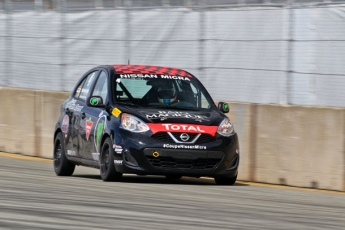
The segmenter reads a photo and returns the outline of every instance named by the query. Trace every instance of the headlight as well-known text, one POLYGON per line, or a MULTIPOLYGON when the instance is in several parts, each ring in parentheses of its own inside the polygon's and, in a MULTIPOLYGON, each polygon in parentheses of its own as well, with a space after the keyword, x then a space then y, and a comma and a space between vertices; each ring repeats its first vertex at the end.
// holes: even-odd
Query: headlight
POLYGON ((121 117, 121 128, 134 132, 145 132, 149 130, 151 129, 146 125, 147 124, 135 116, 124 113, 123 113, 121 117))
POLYGON ((224 119, 221 123, 218 128, 217 133, 223 136, 227 136, 228 137, 234 134, 235 134, 234 128, 230 120, 231 119, 225 118, 227 119, 224 119))

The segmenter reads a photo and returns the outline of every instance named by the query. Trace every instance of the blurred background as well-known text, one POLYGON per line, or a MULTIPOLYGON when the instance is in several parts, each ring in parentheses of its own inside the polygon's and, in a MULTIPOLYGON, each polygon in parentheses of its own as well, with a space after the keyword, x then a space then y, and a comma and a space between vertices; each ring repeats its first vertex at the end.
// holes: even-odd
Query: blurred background
POLYGON ((214 99, 242 102, 304 105, 345 106, 345 95, 343 90, 345 69, 345 1, 297 0, 293 1, 277 0, 110 0, 0 0, 0 86, 19 87, 59 91, 70 91, 79 77, 93 66, 103 64, 127 63, 129 58, 132 64, 160 65, 184 68, 197 76, 207 87, 214 99))
POLYGON ((340 190, 345 190, 345 111, 345 1, 298 0, 78 0, 0 0, 0 99, 12 98, 2 102, 0 109, 0 151, 51 157, 53 129, 58 116, 60 104, 84 72, 97 65, 127 63, 129 58, 132 64, 159 65, 186 69, 199 78, 216 101, 226 101, 230 103, 231 111, 230 116, 240 137, 242 158, 239 178, 243 180, 340 190), (15 111, 25 111, 26 123, 17 123, 23 117, 15 111), (27 133, 27 138, 21 136, 23 132, 27 133))

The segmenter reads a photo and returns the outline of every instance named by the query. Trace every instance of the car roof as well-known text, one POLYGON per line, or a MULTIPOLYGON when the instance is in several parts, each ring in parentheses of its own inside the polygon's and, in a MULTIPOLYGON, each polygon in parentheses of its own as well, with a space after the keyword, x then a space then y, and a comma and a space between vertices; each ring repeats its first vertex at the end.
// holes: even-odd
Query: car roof
POLYGON ((139 65, 135 65, 129 64, 131 65, 118 64, 113 65, 113 66, 115 70, 116 74, 156 74, 165 75, 178 76, 192 78, 194 77, 191 74, 184 70, 176 68, 172 68, 159 66, 139 65))

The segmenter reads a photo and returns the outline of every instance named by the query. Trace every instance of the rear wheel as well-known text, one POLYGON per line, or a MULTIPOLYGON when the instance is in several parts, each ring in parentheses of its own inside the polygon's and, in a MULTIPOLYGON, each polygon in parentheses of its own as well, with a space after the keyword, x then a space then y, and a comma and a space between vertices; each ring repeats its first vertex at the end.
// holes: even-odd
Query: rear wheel
POLYGON ((73 173, 75 169, 75 164, 69 162, 65 154, 65 149, 63 136, 61 132, 59 132, 56 137, 54 143, 54 151, 53 155, 54 163, 54 170, 57 176, 71 176, 73 173))
POLYGON ((215 177, 214 179, 217 185, 234 185, 237 179, 237 175, 234 177, 215 177))
POLYGON ((100 174, 103 181, 120 181, 122 176, 122 173, 116 172, 115 166, 114 163, 114 151, 112 147, 112 143, 109 137, 108 136, 102 146, 100 156, 100 174))

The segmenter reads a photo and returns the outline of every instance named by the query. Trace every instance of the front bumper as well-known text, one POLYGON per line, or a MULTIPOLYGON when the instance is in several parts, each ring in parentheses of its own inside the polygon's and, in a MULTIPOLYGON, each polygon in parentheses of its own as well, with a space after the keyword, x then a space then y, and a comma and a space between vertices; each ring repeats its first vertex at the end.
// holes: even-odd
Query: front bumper
POLYGON ((114 156, 115 167, 118 172, 146 175, 167 175, 200 176, 211 176, 209 177, 222 176, 233 177, 237 175, 239 163, 239 146, 237 134, 228 138, 222 137, 211 142, 198 145, 190 145, 168 144, 163 142, 155 141, 148 137, 144 137, 139 134, 134 134, 123 131, 121 138, 114 139, 115 143, 119 143, 123 149, 121 152, 117 151, 114 156))

